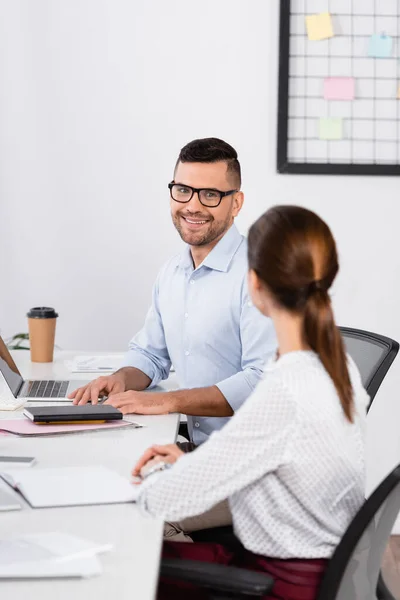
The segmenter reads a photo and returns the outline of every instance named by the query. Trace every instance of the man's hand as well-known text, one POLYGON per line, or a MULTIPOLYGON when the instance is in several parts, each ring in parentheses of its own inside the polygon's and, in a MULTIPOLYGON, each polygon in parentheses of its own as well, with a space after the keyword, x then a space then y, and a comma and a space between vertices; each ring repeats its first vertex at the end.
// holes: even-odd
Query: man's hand
POLYGON ((123 373, 116 373, 112 375, 100 377, 86 385, 76 390, 69 394, 68 398, 73 399, 73 405, 81 405, 85 404, 91 400, 92 404, 94 405, 98 403, 98 399, 100 395, 105 395, 110 396, 114 394, 119 394, 125 391, 125 379, 123 373))
POLYGON ((155 445, 149 448, 142 456, 136 464, 132 471, 132 477, 138 477, 144 475, 149 468, 158 462, 163 462, 173 464, 184 454, 178 447, 176 444, 171 444, 167 445, 163 445, 159 446, 155 445))
POLYGON ((104 402, 104 404, 110 405, 118 409, 124 414, 133 413, 147 415, 166 414, 171 412, 171 401, 168 393, 154 392, 127 391, 122 393, 115 393, 104 402))

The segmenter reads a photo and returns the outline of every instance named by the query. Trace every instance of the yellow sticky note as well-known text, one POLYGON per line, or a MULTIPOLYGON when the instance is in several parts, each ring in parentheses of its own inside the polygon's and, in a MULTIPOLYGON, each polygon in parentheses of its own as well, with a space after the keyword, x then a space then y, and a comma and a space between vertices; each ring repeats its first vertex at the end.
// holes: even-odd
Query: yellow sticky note
POLYGON ((400 99, 400 83, 398 86, 397 98, 400 99))
POLYGON ((309 15, 305 17, 308 37, 309 41, 317 41, 333 37, 334 36, 331 17, 330 13, 321 13, 319 14, 309 15))

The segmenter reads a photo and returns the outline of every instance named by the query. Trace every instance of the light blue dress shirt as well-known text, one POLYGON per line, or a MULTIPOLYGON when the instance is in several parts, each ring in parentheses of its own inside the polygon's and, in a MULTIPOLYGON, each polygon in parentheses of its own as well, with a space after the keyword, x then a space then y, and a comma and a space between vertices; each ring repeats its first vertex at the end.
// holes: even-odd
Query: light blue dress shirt
MULTIPOLYGON (((276 349, 276 338, 271 320, 260 313, 251 303, 247 287, 247 241, 233 225, 207 256, 201 265, 194 269, 190 248, 186 246, 181 254, 171 259, 161 270, 154 285, 152 303, 143 328, 130 342, 124 365, 138 368, 152 380, 151 388, 168 377, 172 361, 180 387, 184 389, 217 385, 235 413, 254 389, 262 376, 264 364, 276 349)), ((196 445, 205 441, 214 430, 221 429, 230 417, 204 417, 188 416, 188 427, 191 438, 196 445)))

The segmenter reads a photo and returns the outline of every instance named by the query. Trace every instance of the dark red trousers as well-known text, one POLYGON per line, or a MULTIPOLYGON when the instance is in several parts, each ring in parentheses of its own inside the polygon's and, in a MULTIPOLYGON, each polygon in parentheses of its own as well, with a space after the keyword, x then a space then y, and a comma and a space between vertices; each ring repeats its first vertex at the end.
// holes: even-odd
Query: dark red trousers
MULTIPOLYGON (((272 576, 275 582, 272 592, 263 600, 315 600, 328 561, 324 559, 296 560, 285 560, 269 558, 254 554, 245 550, 236 555, 221 544, 205 543, 163 542, 163 558, 175 558, 183 560, 194 560, 235 566, 266 573, 272 576)), ((192 585, 180 582, 161 579, 159 585, 157 600, 204 600, 207 596, 206 592, 192 585)))

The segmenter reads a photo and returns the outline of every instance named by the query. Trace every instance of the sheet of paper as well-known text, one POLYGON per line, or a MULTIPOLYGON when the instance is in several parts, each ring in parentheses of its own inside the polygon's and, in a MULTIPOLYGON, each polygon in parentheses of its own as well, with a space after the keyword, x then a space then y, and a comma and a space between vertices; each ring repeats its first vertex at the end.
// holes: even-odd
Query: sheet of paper
POLYGON ((43 560, 36 562, 18 562, 10 564, 0 564, 0 579, 28 579, 65 578, 90 577, 101 574, 102 570, 101 563, 96 556, 87 556, 77 559, 73 559, 64 561, 54 560, 43 560))
POLYGON ((329 117, 327 118, 320 118, 319 123, 319 136, 321 140, 339 140, 343 138, 343 118, 335 118, 329 117))
POLYGON ((142 427, 142 425, 132 421, 123 420, 101 424, 69 425, 39 425, 27 419, 20 419, 0 420, 0 431, 21 436, 40 436, 53 435, 68 434, 84 432, 100 431, 110 429, 136 427, 142 427))
POLYGON ((15 470, 9 469, 5 472, 1 472, 0 475, 7 483, 20 492, 33 508, 43 508, 47 507, 126 503, 134 501, 139 491, 128 479, 111 470, 101 466, 87 466, 81 467, 40 468, 33 467, 29 470, 15 470))
POLYGON ((354 78, 350 77, 329 77, 324 79, 324 98, 327 100, 353 100, 355 96, 355 82, 354 78))
POLYGON ((368 51, 368 56, 376 58, 390 58, 392 54, 393 43, 393 39, 391 36, 384 34, 373 34, 369 40, 368 51))
POLYGON ((65 361, 67 368, 72 372, 100 372, 98 373, 107 372, 113 372, 121 368, 123 360, 123 354, 119 355, 101 356, 89 356, 85 355, 79 356, 75 356, 71 361, 65 361))
POLYGON ((22 536, 17 536, 0 540, 0 564, 3 565, 24 562, 36 562, 46 560, 66 560, 90 556, 109 551, 112 549, 112 544, 97 544, 85 539, 63 532, 48 532, 44 533, 30 534, 22 536))
POLYGON ((326 39, 330 38, 334 36, 331 16, 329 12, 305 16, 307 33, 309 41, 317 41, 326 39))
POLYGON ((42 578, 65 577, 86 577, 101 574, 101 565, 96 555, 113 549, 111 544, 98 544, 63 532, 48 532, 18 536, 14 536, 0 539, 0 578, 42 578))

